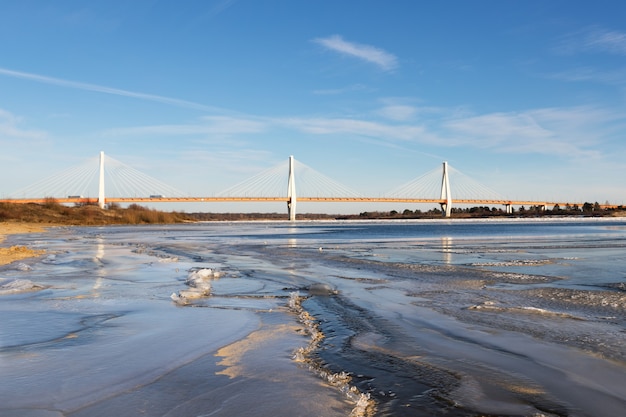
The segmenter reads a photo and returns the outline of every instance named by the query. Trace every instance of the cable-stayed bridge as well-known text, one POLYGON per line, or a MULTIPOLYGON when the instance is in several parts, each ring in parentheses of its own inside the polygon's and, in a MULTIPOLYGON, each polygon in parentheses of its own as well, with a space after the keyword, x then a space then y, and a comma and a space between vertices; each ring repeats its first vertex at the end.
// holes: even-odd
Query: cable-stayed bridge
POLYGON ((443 162, 442 168, 436 168, 379 197, 369 197, 352 190, 291 157, 287 161, 260 173, 213 196, 199 197, 189 196, 173 187, 108 156, 101 152, 99 156, 52 176, 14 193, 0 202, 13 203, 42 203, 52 198, 60 203, 97 203, 103 209, 107 203, 208 202, 286 202, 290 221, 295 220, 297 202, 411 203, 440 204, 444 216, 450 217, 452 205, 503 205, 510 214, 514 205, 545 206, 573 206, 582 204, 575 202, 509 200, 443 162))

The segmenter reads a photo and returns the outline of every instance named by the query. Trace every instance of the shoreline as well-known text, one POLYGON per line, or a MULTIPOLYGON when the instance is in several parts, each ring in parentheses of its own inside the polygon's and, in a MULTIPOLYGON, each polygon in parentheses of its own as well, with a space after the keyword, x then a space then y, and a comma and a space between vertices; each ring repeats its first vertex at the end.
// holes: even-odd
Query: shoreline
MULTIPOLYGON (((616 216, 589 217, 569 216, 549 216, 547 217, 531 217, 483 218, 479 217, 473 218, 420 219, 404 219, 400 218, 392 219, 305 219, 296 221, 300 223, 322 223, 326 222, 335 223, 390 223, 439 223, 443 222, 454 223, 483 223, 506 222, 528 223, 549 222, 597 222, 601 221, 614 222, 625 221, 626 217, 616 216)), ((34 250, 22 245, 16 245, 8 247, 4 246, 7 236, 17 234, 40 233, 44 232, 50 227, 60 226, 56 224, 46 224, 45 226, 40 223, 24 222, 0 221, 0 267, 23 259, 33 258, 45 254, 46 250, 34 250)), ((257 223, 262 222, 275 223, 290 222, 287 220, 283 221, 274 219, 266 220, 227 220, 222 223, 257 223)), ((198 221, 197 224, 208 223, 218 223, 222 221, 198 221)))
POLYGON ((27 247, 18 245, 6 247, 3 244, 8 235, 45 232, 47 228, 37 224, 29 223, 7 222, 0 222, 0 265, 6 265, 19 260, 40 256, 44 254, 46 250, 34 250, 27 247))

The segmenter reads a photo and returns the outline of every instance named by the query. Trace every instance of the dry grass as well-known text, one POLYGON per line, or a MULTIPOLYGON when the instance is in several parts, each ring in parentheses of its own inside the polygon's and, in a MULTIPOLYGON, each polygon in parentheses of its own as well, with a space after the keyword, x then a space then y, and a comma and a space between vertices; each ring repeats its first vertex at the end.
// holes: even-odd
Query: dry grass
POLYGON ((175 212, 164 212, 133 204, 126 208, 113 205, 108 209, 104 210, 94 205, 68 206, 60 204, 49 198, 44 204, 22 204, 0 203, 0 221, 9 222, 32 223, 44 225, 96 225, 119 224, 154 224, 177 223, 195 221, 191 217, 183 213, 175 212))

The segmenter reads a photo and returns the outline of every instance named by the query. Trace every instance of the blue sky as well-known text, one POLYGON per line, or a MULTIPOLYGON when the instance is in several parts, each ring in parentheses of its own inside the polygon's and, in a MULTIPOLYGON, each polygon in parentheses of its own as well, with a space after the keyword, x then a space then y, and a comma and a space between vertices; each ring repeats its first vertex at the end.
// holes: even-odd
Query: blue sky
MULTIPOLYGON (((381 2, 209 0, 197 1, 26 1, 0 2, 0 198, 103 152, 191 195, 212 195, 286 160, 290 156, 364 195, 379 196, 441 165, 444 160, 457 170, 511 199, 626 202, 626 3, 619 1, 401 1, 381 2)), ((223 211, 221 205, 193 210, 223 211)))

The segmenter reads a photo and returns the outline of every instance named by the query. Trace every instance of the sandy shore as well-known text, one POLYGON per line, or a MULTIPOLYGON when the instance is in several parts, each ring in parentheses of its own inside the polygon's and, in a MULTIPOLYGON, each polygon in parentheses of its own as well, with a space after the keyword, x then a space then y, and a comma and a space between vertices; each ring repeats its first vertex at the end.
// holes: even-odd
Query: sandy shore
MULTIPOLYGON (((4 265, 19 260, 42 255, 45 251, 31 249, 24 246, 12 246, 10 247, 0 247, 0 265, 4 265)), ((0 244, 5 240, 7 235, 14 234, 21 234, 25 233, 42 232, 46 229, 39 224, 22 223, 0 222, 0 244)))

